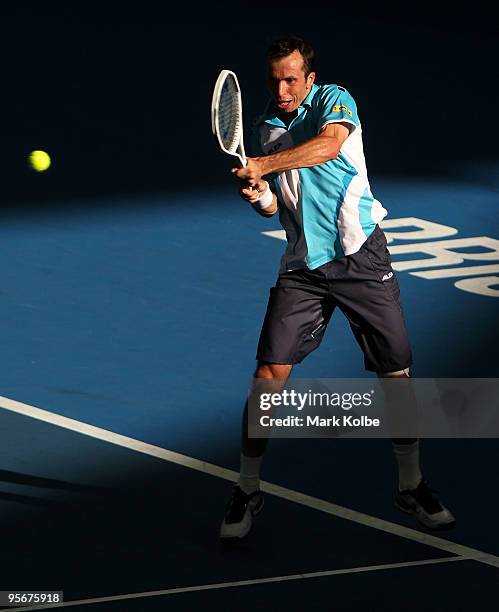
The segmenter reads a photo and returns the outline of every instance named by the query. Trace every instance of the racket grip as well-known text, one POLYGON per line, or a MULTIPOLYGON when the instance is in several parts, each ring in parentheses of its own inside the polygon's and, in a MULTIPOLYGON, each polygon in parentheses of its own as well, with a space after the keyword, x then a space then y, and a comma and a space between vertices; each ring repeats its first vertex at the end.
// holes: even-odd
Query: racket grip
MULTIPOLYGON (((247 165, 247 160, 246 156, 244 152, 238 154, 238 156, 242 165, 242 167, 246 167, 247 165)), ((250 190, 254 190, 254 187, 250 186, 249 185, 250 190)))

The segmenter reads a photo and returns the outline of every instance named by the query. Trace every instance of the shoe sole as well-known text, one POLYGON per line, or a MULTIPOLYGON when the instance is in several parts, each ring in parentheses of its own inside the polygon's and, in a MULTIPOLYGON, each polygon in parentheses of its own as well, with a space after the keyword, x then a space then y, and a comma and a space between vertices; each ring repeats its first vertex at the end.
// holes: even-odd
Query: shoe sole
POLYGON ((255 510, 251 512, 252 522, 249 529, 244 535, 240 536, 219 537, 219 539, 222 543, 230 545, 241 541, 248 537, 251 532, 253 525, 253 520, 260 514, 263 509, 265 503, 263 497, 261 503, 255 510))
POLYGON ((424 527, 433 531, 443 531, 451 529, 457 524, 455 520, 451 522, 437 525, 429 525, 425 523, 417 516, 417 512, 415 509, 405 506, 400 505, 398 501, 395 501, 395 507, 399 510, 407 514, 415 516, 419 524, 424 527))

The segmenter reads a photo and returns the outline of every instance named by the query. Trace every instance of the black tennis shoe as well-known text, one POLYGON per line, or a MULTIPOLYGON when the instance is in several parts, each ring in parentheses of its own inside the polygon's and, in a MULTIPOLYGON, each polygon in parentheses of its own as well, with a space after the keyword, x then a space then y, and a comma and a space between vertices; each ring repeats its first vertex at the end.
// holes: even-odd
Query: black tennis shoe
POLYGON ((395 504, 397 508, 406 513, 413 514, 422 525, 430 529, 439 530, 453 528, 456 522, 455 519, 448 509, 444 507, 435 495, 435 491, 429 488, 427 482, 422 479, 417 488, 413 490, 398 491, 397 494, 395 504))
POLYGON ((264 503, 263 496, 259 490, 249 494, 244 493, 238 485, 234 485, 232 496, 226 506, 224 519, 220 528, 220 538, 223 540, 235 540, 244 538, 251 530, 253 518, 263 510, 264 503))

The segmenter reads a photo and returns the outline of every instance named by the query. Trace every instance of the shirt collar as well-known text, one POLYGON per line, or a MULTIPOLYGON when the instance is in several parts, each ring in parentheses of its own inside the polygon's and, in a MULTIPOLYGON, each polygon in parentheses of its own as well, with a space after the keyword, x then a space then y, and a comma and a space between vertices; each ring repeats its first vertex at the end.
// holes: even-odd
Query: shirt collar
MULTIPOLYGON (((270 99, 266 106, 260 122, 261 123, 265 122, 274 125, 284 125, 284 123, 276 116, 274 104, 272 99, 270 99)), ((306 97, 298 107, 298 116, 302 114, 303 109, 308 109, 307 110, 311 108, 312 101, 319 87, 317 84, 313 84, 310 91, 306 97)))
POLYGON ((313 99, 316 93, 319 88, 319 86, 315 84, 313 84, 311 90, 304 100, 300 106, 305 106, 303 107, 311 108, 312 99, 313 99))

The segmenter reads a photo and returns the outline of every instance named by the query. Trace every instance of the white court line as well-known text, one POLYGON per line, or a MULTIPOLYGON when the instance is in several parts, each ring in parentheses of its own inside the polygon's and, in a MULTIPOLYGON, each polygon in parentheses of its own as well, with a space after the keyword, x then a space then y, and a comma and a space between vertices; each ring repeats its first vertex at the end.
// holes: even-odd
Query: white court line
MULTIPOLYGON (((317 498, 264 481, 261 481, 261 487, 263 491, 310 508, 410 540, 472 560, 499 568, 499 557, 494 555, 423 532, 372 516, 317 498)), ((151 456, 158 458, 214 476, 235 482, 239 476, 237 472, 159 447, 75 420, 13 400, 0 396, 0 407, 21 414, 73 431, 151 456)))
POLYGON ((14 609, 10 608, 0 609, 0 612, 23 612, 93 604, 168 595, 191 592, 213 590, 237 587, 297 580, 348 574, 428 565, 458 561, 468 560, 467 558, 458 556, 416 561, 338 569, 334 570, 288 575, 239 581, 182 587, 146 592, 70 601, 50 606, 29 606, 14 609))

